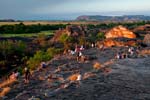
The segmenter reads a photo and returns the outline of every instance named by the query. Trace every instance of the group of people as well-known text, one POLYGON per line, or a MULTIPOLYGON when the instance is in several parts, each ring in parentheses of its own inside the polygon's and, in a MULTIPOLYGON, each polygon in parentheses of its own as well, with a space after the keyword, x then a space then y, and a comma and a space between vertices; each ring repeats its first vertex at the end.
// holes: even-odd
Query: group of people
POLYGON ((138 51, 139 50, 133 47, 129 47, 127 51, 121 52, 119 52, 117 53, 115 58, 118 59, 122 59, 132 57, 136 55, 137 55, 138 51))
MULTIPOLYGON (((24 75, 24 81, 25 83, 29 83, 29 81, 31 77, 31 73, 29 68, 27 67, 25 67, 23 71, 24 75)), ((10 74, 9 79, 12 80, 17 80, 20 74, 18 71, 14 71, 10 74)), ((41 62, 39 69, 40 68, 41 69, 46 68, 47 64, 45 62, 41 62)))
POLYGON ((69 54, 72 55, 76 55, 76 57, 77 61, 81 61, 80 60, 83 55, 83 53, 82 53, 85 49, 83 45, 79 46, 76 45, 75 48, 75 50, 68 50, 69 54))
POLYGON ((120 52, 116 54, 116 59, 123 59, 128 57, 128 54, 123 52, 120 52))
MULTIPOLYGON (((29 78, 30 80, 31 74, 29 68, 25 67, 24 70, 24 81, 25 83, 29 83, 29 78)), ((9 77, 10 80, 17 80, 20 75, 21 74, 17 71, 13 71, 9 77)))

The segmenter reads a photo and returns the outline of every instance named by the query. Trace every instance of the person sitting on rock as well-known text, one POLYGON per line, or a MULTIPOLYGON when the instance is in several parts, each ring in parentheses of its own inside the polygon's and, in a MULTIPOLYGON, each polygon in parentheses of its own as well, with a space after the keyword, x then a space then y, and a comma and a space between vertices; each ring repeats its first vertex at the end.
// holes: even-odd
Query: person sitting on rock
POLYGON ((83 55, 82 52, 79 52, 79 56, 81 57, 83 55))
POLYGON ((84 50, 83 44, 82 46, 81 44, 80 51, 84 50))
POLYGON ((12 72, 12 73, 9 78, 11 79, 9 80, 16 80, 16 77, 15 72, 12 72))
POLYGON ((71 55, 75 55, 75 51, 71 50, 69 50, 69 52, 71 55))
POLYGON ((46 63, 45 62, 41 62, 41 68, 46 68, 46 63))
POLYGON ((134 48, 132 47, 131 46, 128 50, 129 54, 132 56, 134 53, 134 48))
POLYGON ((121 56, 122 59, 125 59, 126 58, 126 54, 123 52, 121 56))
POLYGON ((77 83, 78 88, 81 84, 82 76, 80 72, 79 73, 77 77, 77 81, 76 79, 77 83))

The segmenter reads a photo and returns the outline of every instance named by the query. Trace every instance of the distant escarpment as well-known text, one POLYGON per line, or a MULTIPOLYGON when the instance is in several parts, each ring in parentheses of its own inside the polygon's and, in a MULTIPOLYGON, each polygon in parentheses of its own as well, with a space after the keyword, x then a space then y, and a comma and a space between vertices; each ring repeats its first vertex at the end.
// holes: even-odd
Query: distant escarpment
POLYGON ((76 18, 76 20, 81 21, 105 21, 120 22, 124 21, 126 22, 129 21, 127 22, 134 21, 146 21, 150 20, 150 16, 138 15, 131 15, 117 16, 108 16, 94 15, 82 15, 84 16, 80 16, 76 18))

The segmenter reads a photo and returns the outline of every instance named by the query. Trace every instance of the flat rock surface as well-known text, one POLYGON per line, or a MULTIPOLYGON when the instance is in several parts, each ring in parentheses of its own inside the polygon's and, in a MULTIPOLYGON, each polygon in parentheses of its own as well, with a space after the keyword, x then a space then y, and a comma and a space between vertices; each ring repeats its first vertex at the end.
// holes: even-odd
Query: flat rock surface
POLYGON ((89 56, 91 55, 97 57, 97 59, 90 61, 85 62, 87 63, 78 62, 73 58, 75 57, 68 57, 68 55, 62 55, 61 57, 55 58, 49 62, 49 67, 46 69, 42 71, 38 71, 34 73, 32 78, 29 84, 24 84, 22 79, 19 80, 19 82, 11 87, 12 89, 8 95, 7 96, 6 100, 60 100, 150 100, 150 57, 136 58, 129 58, 117 60, 113 60, 113 64, 107 66, 107 68, 111 69, 111 71, 107 73, 100 70, 101 71, 93 71, 92 67, 94 62, 97 61, 104 63, 114 58, 115 53, 117 52, 117 48, 109 49, 104 50, 106 51, 101 51, 97 49, 91 48, 93 49, 86 50, 82 53, 89 56), (57 81, 53 82, 49 82, 46 77, 50 74, 54 73, 54 72, 58 66, 60 66, 65 69, 57 73, 56 74, 63 77, 65 79, 70 75, 72 75, 76 69, 80 69, 82 73, 83 74, 87 72, 91 72, 95 74, 96 74, 96 76, 87 78, 87 79, 81 81, 81 85, 77 87, 76 84, 71 84, 69 87, 65 88, 59 88, 61 83, 57 81), (43 77, 43 80, 40 80, 39 77, 43 77), (70 70, 64 70, 66 69, 64 68, 68 69, 70 70))

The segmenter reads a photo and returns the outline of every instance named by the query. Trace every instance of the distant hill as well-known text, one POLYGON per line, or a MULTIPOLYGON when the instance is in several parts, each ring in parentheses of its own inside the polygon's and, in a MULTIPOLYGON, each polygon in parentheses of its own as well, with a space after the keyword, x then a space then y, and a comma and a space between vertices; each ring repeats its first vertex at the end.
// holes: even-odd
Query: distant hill
POLYGON ((15 20, 13 19, 0 19, 0 22, 15 22, 15 20))
POLYGON ((118 22, 123 21, 146 21, 150 20, 150 16, 138 15, 131 15, 117 16, 108 16, 94 15, 82 15, 84 16, 80 16, 76 18, 76 20, 81 21, 114 21, 118 22))

